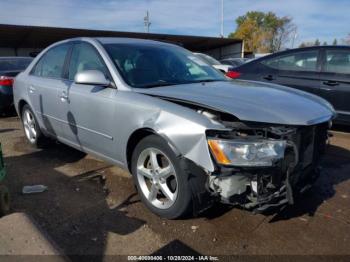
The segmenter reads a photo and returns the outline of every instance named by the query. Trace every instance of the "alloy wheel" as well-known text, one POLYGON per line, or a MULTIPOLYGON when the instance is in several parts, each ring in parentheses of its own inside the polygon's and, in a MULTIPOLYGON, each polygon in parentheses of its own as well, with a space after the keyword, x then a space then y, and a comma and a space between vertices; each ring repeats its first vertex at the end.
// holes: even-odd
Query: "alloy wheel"
POLYGON ((160 209, 166 209, 171 207, 175 202, 177 198, 178 192, 178 185, 176 172, 173 165, 167 156, 163 152, 158 149, 154 148, 147 148, 141 152, 138 158, 137 165, 137 177, 141 191, 149 202, 154 206, 160 209))
POLYGON ((23 123, 25 131, 26 136, 28 140, 32 143, 35 143, 37 136, 36 126, 35 119, 33 115, 29 110, 25 110, 23 114, 23 123))

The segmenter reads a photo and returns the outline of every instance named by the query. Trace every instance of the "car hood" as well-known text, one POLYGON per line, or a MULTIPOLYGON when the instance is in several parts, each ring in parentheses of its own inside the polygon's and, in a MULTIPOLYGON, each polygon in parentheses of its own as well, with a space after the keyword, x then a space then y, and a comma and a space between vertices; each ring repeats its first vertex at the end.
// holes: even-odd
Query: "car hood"
POLYGON ((276 124, 295 125, 310 125, 328 121, 335 115, 334 110, 330 104, 321 98, 308 93, 282 86, 250 81, 235 80, 231 81, 221 81, 202 83, 175 85, 144 89, 133 89, 137 92, 145 94, 194 104, 224 112, 231 114, 243 121, 249 121, 276 124))

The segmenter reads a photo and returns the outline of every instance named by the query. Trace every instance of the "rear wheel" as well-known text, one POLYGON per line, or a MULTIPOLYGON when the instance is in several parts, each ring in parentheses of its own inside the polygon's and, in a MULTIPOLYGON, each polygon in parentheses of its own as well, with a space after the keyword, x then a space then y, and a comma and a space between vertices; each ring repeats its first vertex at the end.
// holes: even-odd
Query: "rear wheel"
POLYGON ((36 147, 42 147, 46 145, 48 141, 48 140, 42 133, 39 126, 34 114, 30 107, 28 105, 24 105, 23 109, 22 110, 22 123, 24 128, 25 134, 26 137, 30 144, 36 147))
POLYGON ((188 181, 188 174, 181 167, 178 159, 173 151, 164 139, 155 135, 150 135, 139 142, 134 151, 132 157, 132 171, 135 183, 142 201, 151 211, 160 216, 165 218, 172 219, 183 216, 190 211, 192 202, 192 193, 188 181))

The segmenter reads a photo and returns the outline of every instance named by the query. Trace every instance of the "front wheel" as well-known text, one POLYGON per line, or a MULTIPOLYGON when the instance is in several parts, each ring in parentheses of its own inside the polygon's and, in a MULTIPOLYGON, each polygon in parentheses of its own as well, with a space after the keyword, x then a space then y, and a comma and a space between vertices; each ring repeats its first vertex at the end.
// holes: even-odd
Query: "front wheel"
POLYGON ((150 135, 139 142, 134 151, 132 157, 132 173, 140 196, 143 203, 153 212, 161 217, 173 219, 183 216, 190 211, 192 204, 191 190, 188 181, 188 175, 181 167, 178 159, 173 151, 166 141, 160 137, 155 135, 150 135))

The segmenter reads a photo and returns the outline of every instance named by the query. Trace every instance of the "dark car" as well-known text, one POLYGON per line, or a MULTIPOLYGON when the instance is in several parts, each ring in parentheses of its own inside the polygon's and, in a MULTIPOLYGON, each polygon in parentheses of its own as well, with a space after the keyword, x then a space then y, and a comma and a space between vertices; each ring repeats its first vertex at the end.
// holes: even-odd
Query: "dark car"
POLYGON ((33 59, 29 57, 0 57, 0 114, 10 108, 13 104, 13 92, 12 88, 13 82, 14 77, 28 66, 33 59))
POLYGON ((309 92, 321 96, 333 105, 338 115, 334 122, 341 124, 350 124, 350 46, 319 46, 317 47, 311 47, 294 49, 280 52, 254 60, 235 68, 236 78, 261 81, 283 85, 309 92))

